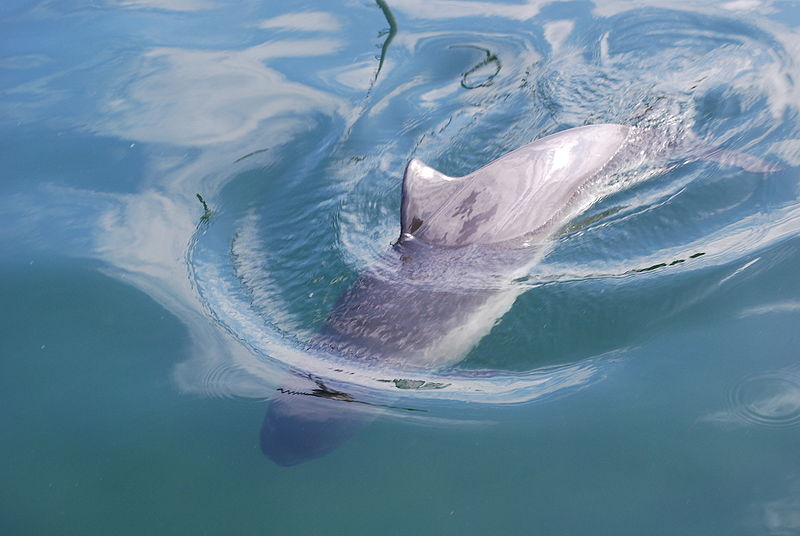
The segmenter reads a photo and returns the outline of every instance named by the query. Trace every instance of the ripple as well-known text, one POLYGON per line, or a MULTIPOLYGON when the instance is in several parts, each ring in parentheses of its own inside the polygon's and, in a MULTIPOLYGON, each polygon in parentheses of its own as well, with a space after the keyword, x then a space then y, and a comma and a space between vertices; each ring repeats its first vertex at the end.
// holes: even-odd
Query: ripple
POLYGON ((741 382, 733 388, 730 394, 730 403, 735 414, 748 423, 768 427, 780 428, 797 426, 800 422, 800 378, 791 374, 771 373, 748 378, 741 382))
POLYGON ((247 372, 234 365, 226 363, 222 363, 207 370, 202 380, 202 394, 211 398, 229 399, 238 398, 244 398, 241 387, 251 381, 251 375, 247 372))
MULTIPOLYGON (((277 163, 265 170, 243 159, 218 196, 188 256, 196 293, 213 323, 248 348, 260 366, 224 362, 210 368, 202 389, 213 396, 231 396, 251 390, 248 381, 274 385, 287 373, 327 379, 380 406, 410 395, 416 400, 500 404, 530 401, 581 388, 597 380, 648 329, 656 329, 679 312, 706 299, 712 291, 751 267, 762 251, 800 232, 800 210, 790 174, 763 175, 706 162, 647 162, 596 187, 591 203, 553 238, 529 273, 512 282, 492 280, 491 271, 469 271, 473 257, 448 256, 449 268, 459 292, 511 289, 521 297, 463 362, 446 369, 357 361, 316 348, 313 342, 338 298, 365 269, 380 277, 388 248, 398 235, 401 180, 405 163, 414 156, 453 177, 466 174, 514 149, 553 132, 585 124, 610 122, 669 131, 674 137, 694 135, 733 150, 764 156, 777 138, 800 137, 790 118, 797 115, 796 85, 789 75, 797 61, 786 37, 737 19, 666 9, 633 9, 602 19, 577 7, 573 20, 530 20, 522 32, 518 22, 505 20, 488 32, 478 20, 453 29, 451 19, 440 30, 433 21, 417 27, 403 19, 381 66, 346 125, 327 124, 270 151, 277 163)), ((800 383, 792 377, 764 376, 749 379, 733 390, 731 404, 745 421, 767 426, 792 426, 800 421, 800 383)), ((350 64, 326 70, 321 80, 340 90, 342 77, 370 71, 350 64)))

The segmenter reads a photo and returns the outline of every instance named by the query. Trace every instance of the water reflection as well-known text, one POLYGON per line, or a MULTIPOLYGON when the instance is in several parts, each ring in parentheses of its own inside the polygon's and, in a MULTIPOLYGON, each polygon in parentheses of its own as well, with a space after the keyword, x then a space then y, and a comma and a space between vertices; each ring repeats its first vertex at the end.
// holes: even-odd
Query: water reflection
MULTIPOLYGON (((419 137, 414 145, 403 147, 388 128, 382 152, 392 158, 360 157, 345 169, 327 164, 332 176, 353 172, 338 195, 353 195, 347 184, 361 185, 378 171, 385 178, 371 184, 384 189, 410 151, 441 150, 441 142, 455 143, 443 153, 460 157, 469 146, 468 137, 508 112, 497 96, 513 97, 524 67, 527 74, 523 88, 532 84, 536 100, 524 106, 546 121, 532 124, 547 133, 547 122, 569 123, 591 111, 594 121, 628 114, 647 125, 666 121, 687 122, 694 111, 691 100, 670 97, 658 96, 644 112, 626 103, 603 118, 595 116, 598 104, 615 93, 615 84, 629 83, 619 69, 633 69, 655 80, 659 70, 638 63, 627 47, 639 37, 652 33, 646 15, 626 15, 639 24, 634 37, 617 21, 613 31, 599 34, 600 71, 574 54, 576 21, 552 21, 544 29, 551 51, 526 43, 510 45, 503 34, 484 35, 483 42, 496 41, 497 47, 454 43, 451 33, 419 34, 399 29, 388 4, 378 4, 390 26, 377 62, 343 67, 334 77, 356 89, 369 87, 366 74, 379 74, 393 40, 416 56, 471 49, 483 52, 477 63, 465 56, 462 68, 445 77, 439 71, 419 72, 419 65, 396 62, 373 99, 354 117, 346 104, 327 93, 291 81, 264 64, 272 59, 323 54, 347 46, 338 40, 320 39, 272 41, 237 51, 216 52, 157 49, 145 56, 142 70, 124 98, 137 113, 126 121, 115 118, 109 123, 148 140, 210 147, 241 140, 265 123, 279 143, 303 136, 313 125, 315 113, 344 117, 351 128, 337 146, 345 155, 350 141, 373 127, 366 119, 405 116, 409 121, 401 133, 419 137), (427 124, 410 116, 405 103, 415 96, 440 115, 449 108, 454 112, 431 134, 427 124), (497 86, 494 98, 471 101, 456 91, 497 86), (564 79, 564 66, 555 72, 555 53, 566 54, 573 80, 564 79), (469 103, 477 106, 477 112, 461 120, 459 107, 469 103), (507 72, 501 71, 502 59, 514 57, 507 72), (590 86, 604 72, 606 86, 590 86), (529 49, 527 57, 517 54, 514 49, 529 49), (247 115, 240 113, 246 102, 247 115)), ((549 372, 560 379, 545 383, 535 369, 530 377, 494 375, 483 383, 454 372, 379 370, 364 369, 300 350, 314 329, 292 319, 295 300, 276 279, 281 253, 266 243, 243 242, 245 236, 270 223, 249 217, 256 230, 241 226, 232 234, 227 222, 206 221, 223 229, 215 239, 206 238, 206 233, 217 234, 217 229, 199 230, 190 261, 202 304, 223 329, 267 362, 254 367, 247 353, 231 369, 248 370, 267 386, 276 382, 274 368, 299 370, 325 377, 338 377, 338 381, 384 391, 422 385, 448 385, 444 392, 424 396, 474 399, 478 391, 487 393, 483 402, 530 400, 550 391, 542 385, 581 385, 595 367, 569 364, 549 372), (217 252, 215 242, 234 235, 235 271, 227 273, 225 250, 217 252), (244 294, 236 290, 237 281, 246 282, 244 294), (252 309, 253 299, 269 308, 252 309), (245 260, 264 255, 266 263, 245 260)), ((735 230, 767 229, 744 218, 732 226, 720 227, 717 238, 706 230, 691 243, 650 243, 655 255, 670 261, 631 258, 628 247, 619 263, 603 261, 603 269, 619 268, 620 275, 653 272, 666 267, 693 270, 710 263, 685 263, 707 253, 711 263, 722 264, 741 257, 744 242, 749 249, 775 242, 779 227, 774 226, 759 240, 737 236, 735 230)), ((371 264, 383 248, 364 229, 391 229, 391 198, 384 199, 378 212, 345 204, 338 216, 342 235, 338 245, 359 270, 371 264)), ((592 244, 592 235, 619 228, 630 238, 626 220, 640 219, 658 207, 658 200, 673 198, 692 178, 639 193, 623 201, 624 210, 604 210, 598 220, 562 238, 562 256, 577 244, 592 244)), ((297 32, 340 32, 341 22, 324 12, 283 14, 260 22, 262 29, 297 32)), ((773 99, 785 90, 764 87, 746 78, 762 44, 742 35, 723 38, 740 45, 750 39, 750 49, 731 49, 722 62, 730 66, 738 62, 736 85, 744 92, 758 91, 773 99)), ((674 20, 687 39, 680 52, 687 58, 706 53, 719 54, 719 37, 680 26, 687 24, 677 15, 674 20)), ((661 80, 663 90, 702 79, 705 87, 712 87, 723 72, 686 63, 682 80, 661 80)), ((461 16, 511 16, 510 6, 448 3, 461 16)), ((399 1, 390 7, 412 17, 436 18, 425 5, 399 1)), ((584 256, 579 263, 559 264, 557 256, 538 270, 574 275, 576 265, 592 266, 584 256)), ((260 158, 260 166, 282 156, 260 146, 238 162, 246 166, 250 157, 260 158)), ((675 63, 684 57, 655 49, 643 60, 675 63)), ((217 373, 202 388, 237 393, 237 385, 223 386, 217 373)), ((515 5, 512 18, 537 15, 539 7, 531 3, 528 14, 515 5)), ((225 366, 200 360, 194 366, 219 372, 225 366)), ((374 189, 356 192, 359 200, 374 202, 374 189)), ((213 199, 222 184, 218 182, 202 194, 213 199)), ((790 216, 786 236, 796 232, 796 218, 790 216)), ((753 130, 762 118, 755 119, 736 128, 753 130)), ((220 214, 237 210, 226 201, 219 207, 220 214)), ((514 133, 514 139, 523 140, 532 127, 514 133)), ((493 140, 500 148, 515 143, 510 140, 493 140)), ((313 297, 318 290, 297 288, 313 297)), ((627 88, 625 95, 635 98, 636 92, 627 88)), ((543 280, 533 276, 534 287, 543 280)), ((115 102, 123 111, 127 103, 115 102)))
POLYGON ((742 1, 692 2, 579 2, 388 0, 397 33, 375 1, 296 4, 175 0, 40 1, 4 4, 0 84, 4 172, 0 209, 6 312, 6 405, 15 416, 4 441, 10 522, 22 532, 57 533, 67 524, 85 532, 130 518, 122 531, 139 532, 149 524, 223 532, 352 532, 354 526, 405 526, 411 516, 419 533, 487 527, 514 534, 523 518, 548 533, 651 532, 654 525, 685 532, 793 534, 798 531, 796 469, 798 389, 796 354, 799 126, 797 16, 791 3, 742 1), (414 156, 451 175, 461 175, 548 133, 599 121, 671 129, 781 163, 782 171, 765 176, 710 162, 669 162, 659 169, 642 168, 629 187, 603 193, 554 240, 548 257, 517 281, 522 296, 464 361, 447 369, 367 365, 309 348, 335 301, 397 238, 401 169, 414 156), (293 471, 280 471, 261 458, 256 443, 266 401, 282 395, 333 404, 334 410, 379 419, 359 439, 327 460, 293 471), (415 494, 421 482, 441 501, 415 494), (499 493, 475 495, 473 483, 499 493), (148 295, 181 320, 179 326, 148 295), (98 267, 119 282, 90 273, 98 267))
MULTIPOLYGON (((758 252, 795 236, 800 225, 795 189, 785 185, 776 198, 766 195, 782 180, 705 164, 641 169, 637 184, 600 193, 579 224, 558 237, 549 256, 517 283, 526 290, 563 285, 539 302, 522 299, 462 370, 379 370, 308 352, 304 345, 356 273, 374 264, 397 234, 400 169, 414 155, 453 175, 460 175, 545 134, 588 123, 613 122, 691 132, 734 149, 780 158, 787 165, 797 165, 800 136, 788 118, 797 115, 798 88, 790 74, 798 67, 793 32, 774 23, 747 23, 719 14, 744 8, 740 1, 707 8, 715 18, 668 9, 631 10, 617 2, 564 6, 544 2, 508 3, 396 0, 347 9, 364 10, 374 27, 358 32, 348 17, 321 10, 295 11, 241 23, 259 32, 259 42, 213 49, 155 46, 134 57, 126 57, 87 128, 99 135, 128 139, 146 154, 146 173, 136 193, 112 196, 74 190, 65 195, 92 207, 80 229, 93 237, 89 255, 105 261, 109 272, 144 289, 186 322, 194 338, 190 357, 176 368, 176 381, 183 390, 225 396, 269 397, 285 372, 297 371, 382 393, 414 392, 420 399, 509 403, 534 400, 587 385, 607 372, 605 367, 627 351, 631 338, 614 339, 613 345, 588 345, 578 357, 556 344, 547 347, 557 366, 540 368, 551 356, 533 355, 537 338, 576 339, 604 313, 602 307, 585 305, 586 323, 576 320, 569 303, 583 303, 577 294, 608 295, 630 288, 657 288, 664 274, 707 274, 712 283, 675 283, 687 296, 678 304, 647 309, 651 318, 664 320, 749 270, 758 252), (546 320, 532 325, 538 306, 574 321, 555 335, 546 320), (497 338, 504 328, 513 333, 514 350, 503 356, 497 338), (486 32, 486 17, 496 25, 486 32)), ((215 8, 211 1, 128 0, 118 6, 183 11, 215 8)), ((3 59, 3 69, 39 62, 40 54, 3 59)), ((751 394, 743 394, 754 414, 771 412, 751 394)), ((21 211, 36 213, 34 200, 26 200, 21 211)), ((42 90, 48 80, 16 90, 42 90)))
POLYGON ((158 9, 172 11, 196 11, 220 8, 223 4, 210 0, 108 0, 108 3, 112 6, 135 9, 158 9))
POLYGON ((138 70, 130 75, 132 81, 125 86, 121 96, 106 103, 104 120, 94 127, 99 133, 126 137, 134 140, 173 145, 198 146, 234 142, 248 136, 268 120, 270 132, 274 132, 273 144, 277 145, 290 139, 292 133, 313 128, 314 121, 309 116, 315 113, 330 115, 342 112, 343 102, 329 94, 289 80, 279 72, 266 66, 264 62, 278 58, 304 57, 336 53, 342 42, 331 39, 310 39, 269 42, 239 51, 210 51, 159 48, 151 50, 140 59, 138 70))
POLYGON ((450 48, 456 48, 460 47, 467 48, 474 48, 483 52, 485 56, 481 61, 462 74, 461 85, 464 89, 474 89, 491 85, 494 78, 500 73, 502 66, 498 57, 489 50, 480 47, 469 45, 454 45, 450 48))
POLYGON ((743 421, 754 424, 774 427, 795 426, 800 423, 800 381, 792 375, 785 374, 763 375, 749 378, 737 385, 731 394, 731 403, 736 413, 743 421))
MULTIPOLYGON (((665 0, 652 0, 647 3, 649 7, 658 7, 666 9, 684 9, 704 13, 712 13, 727 12, 751 14, 753 13, 770 14, 777 11, 774 0, 734 0, 700 6, 690 0, 669 1, 665 0)), ((616 0, 597 2, 593 11, 599 15, 608 16, 619 14, 630 10, 630 6, 627 2, 616 0)))
POLYGON ((302 12, 289 13, 264 20, 258 23, 258 27, 264 29, 276 29, 306 32, 328 32, 335 33, 341 31, 341 26, 337 18, 330 13, 319 11, 304 11, 302 12))
POLYGON ((543 6, 550 2, 539 0, 529 0, 523 3, 483 2, 456 0, 393 0, 391 4, 393 8, 403 12, 407 15, 415 18, 430 19, 450 19, 462 17, 499 17, 522 21, 530 19, 538 14, 543 6))
POLYGON ((800 422, 800 379, 793 367, 788 369, 768 371, 748 376, 742 379, 729 390, 728 407, 724 410, 713 412, 703 417, 701 421, 727 427, 755 426, 769 428, 785 428, 796 427, 800 422))
POLYGON ((387 3, 383 0, 376 0, 377 5, 379 6, 389 26, 388 30, 380 32, 381 34, 386 36, 384 41, 381 47, 381 51, 378 64, 375 75, 376 80, 380 72, 386 59, 390 44, 396 35, 398 30, 397 23, 391 10, 387 3))
POLYGON ((758 513, 756 525, 759 529, 766 529, 768 534, 781 535, 792 534, 800 531, 800 494, 796 490, 786 497, 766 502, 758 508, 758 513))

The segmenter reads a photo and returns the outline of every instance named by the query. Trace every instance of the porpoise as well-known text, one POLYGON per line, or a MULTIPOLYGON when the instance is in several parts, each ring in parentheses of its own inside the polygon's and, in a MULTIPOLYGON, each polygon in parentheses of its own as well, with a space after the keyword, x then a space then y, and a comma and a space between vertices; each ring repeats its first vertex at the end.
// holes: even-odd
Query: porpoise
MULTIPOLYGON (((758 173, 775 171, 778 167, 758 157, 721 149, 690 134, 609 124, 598 124, 565 130, 534 141, 463 177, 450 177, 413 158, 406 167, 402 187, 400 236, 380 261, 360 275, 335 304, 313 345, 315 349, 351 359, 436 370, 460 362, 510 308, 526 287, 511 284, 545 256, 557 231, 597 200, 597 186, 626 171, 643 165, 662 170, 694 160, 710 160, 758 173)), ((329 453, 372 419, 346 385, 299 373, 290 377, 271 399, 261 429, 261 450, 279 465, 294 465, 329 453)))

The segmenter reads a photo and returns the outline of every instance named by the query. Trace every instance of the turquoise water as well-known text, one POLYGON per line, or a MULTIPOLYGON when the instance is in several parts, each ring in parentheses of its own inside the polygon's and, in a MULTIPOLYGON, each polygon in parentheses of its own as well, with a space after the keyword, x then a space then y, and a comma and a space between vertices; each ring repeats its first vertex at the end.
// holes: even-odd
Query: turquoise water
POLYGON ((1 399, 6 412, 0 449, 0 528, 3 534, 754 534, 800 534, 800 333, 800 241, 800 127, 800 11, 796 2, 549 2, 507 3, 458 0, 275 3, 208 0, 103 0, 94 3, 5 1, 0 8, 0 199, 1 399), (780 165, 776 173, 754 173, 710 162, 675 162, 664 170, 646 166, 596 194, 597 201, 553 238, 549 255, 514 283, 524 293, 462 362, 446 369, 363 366, 307 349, 339 295, 386 252, 399 230, 400 183, 405 163, 414 156, 452 176, 462 175, 548 133, 603 121, 686 132, 780 165), (262 455, 258 435, 268 400, 292 370, 349 381, 354 392, 380 406, 371 423, 328 456, 285 469, 262 455))

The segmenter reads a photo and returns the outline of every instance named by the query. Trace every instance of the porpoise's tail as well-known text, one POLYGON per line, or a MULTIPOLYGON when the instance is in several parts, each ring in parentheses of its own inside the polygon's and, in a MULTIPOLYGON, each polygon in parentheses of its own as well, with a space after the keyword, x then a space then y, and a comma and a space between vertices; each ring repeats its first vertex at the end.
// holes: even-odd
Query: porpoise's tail
POLYGON ((682 142, 687 157, 691 160, 701 160, 712 161, 727 166, 731 166, 738 167, 747 171, 757 173, 773 173, 781 170, 782 168, 776 164, 759 157, 742 152, 724 149, 717 145, 709 142, 704 141, 691 132, 687 132, 682 142))
POLYGON ((739 167, 747 171, 757 173, 773 173, 783 169, 778 165, 761 158, 742 152, 722 149, 709 144, 709 151, 697 155, 697 159, 712 161, 724 165, 739 167))
POLYGON ((778 165, 756 156, 739 151, 724 149, 715 143, 702 140, 689 129, 652 128, 632 127, 627 142, 630 150, 641 155, 647 160, 653 162, 670 162, 678 164, 701 160, 716 162, 722 165, 738 167, 746 171, 757 173, 770 173, 779 171, 783 169, 778 165))
POLYGON ((270 400, 262 425, 260 435, 260 445, 263 453, 277 464, 284 466, 296 465, 325 455, 334 450, 353 436, 375 417, 364 407, 345 393, 327 387, 319 381, 311 379, 314 387, 308 390, 308 385, 302 386, 298 389, 297 381, 293 381, 290 386, 280 387, 275 397, 270 400))

